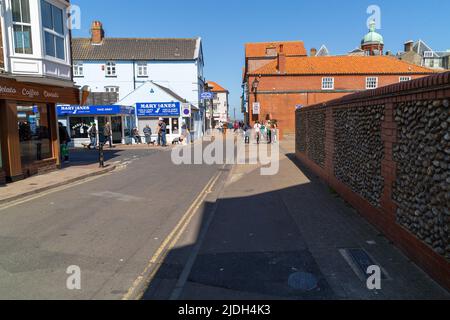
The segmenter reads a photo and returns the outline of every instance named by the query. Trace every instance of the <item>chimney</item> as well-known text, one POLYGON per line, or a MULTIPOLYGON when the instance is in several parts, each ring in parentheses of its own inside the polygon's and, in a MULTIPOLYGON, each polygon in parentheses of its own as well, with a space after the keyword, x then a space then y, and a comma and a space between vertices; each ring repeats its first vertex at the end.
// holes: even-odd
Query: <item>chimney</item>
POLYGON ((317 49, 315 48, 311 48, 310 51, 310 55, 311 57, 315 57, 317 54, 317 49))
POLYGON ((412 51, 414 43, 413 41, 407 41, 404 45, 404 50, 405 52, 409 52, 412 51))
POLYGON ((286 56, 284 52, 284 46, 285 45, 281 44, 279 49, 278 60, 277 68, 279 72, 279 73, 284 74, 286 73, 286 56))
POLYGON ((104 32, 102 24, 100 21, 95 21, 92 23, 91 32, 91 43, 94 44, 101 44, 103 40, 104 36, 104 32))

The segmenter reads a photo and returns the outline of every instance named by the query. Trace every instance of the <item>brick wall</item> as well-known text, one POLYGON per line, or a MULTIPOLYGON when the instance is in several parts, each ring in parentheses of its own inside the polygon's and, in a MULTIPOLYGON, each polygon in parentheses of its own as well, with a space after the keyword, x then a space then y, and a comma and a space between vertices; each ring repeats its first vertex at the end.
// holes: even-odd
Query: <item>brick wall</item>
POLYGON ((348 202, 389 238, 413 260, 439 282, 450 290, 450 118, 450 72, 346 96, 326 103, 303 108, 296 111, 296 157, 323 179, 348 202), (308 152, 308 143, 314 143, 308 137, 311 127, 318 124, 310 118, 313 113, 325 115, 325 165, 321 166, 308 152))
MULTIPOLYGON (((350 75, 334 76, 335 80, 335 90, 322 90, 322 75, 318 76, 281 76, 264 76, 259 79, 258 95, 250 94, 249 99, 249 105, 250 111, 256 98, 261 107, 261 113, 259 117, 255 116, 250 116, 252 126, 256 120, 265 120, 268 115, 273 119, 278 120, 279 126, 283 134, 290 134, 295 133, 295 118, 294 114, 296 105, 302 105, 307 106, 325 102, 345 96, 366 89, 366 75, 350 75)), ((399 82, 400 75, 378 75, 380 87, 399 82)), ((256 77, 250 76, 248 83, 251 85, 256 77)), ((424 75, 411 75, 412 79, 420 78, 424 75)))

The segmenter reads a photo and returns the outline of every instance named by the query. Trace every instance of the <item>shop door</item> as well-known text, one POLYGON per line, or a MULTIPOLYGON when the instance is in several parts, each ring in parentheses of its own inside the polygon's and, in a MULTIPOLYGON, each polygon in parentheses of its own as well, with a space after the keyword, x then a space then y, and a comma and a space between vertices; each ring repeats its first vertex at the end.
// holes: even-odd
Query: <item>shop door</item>
POLYGON ((117 144, 121 144, 122 142, 122 118, 121 116, 117 116, 115 117, 111 117, 111 121, 112 135, 113 143, 117 144))

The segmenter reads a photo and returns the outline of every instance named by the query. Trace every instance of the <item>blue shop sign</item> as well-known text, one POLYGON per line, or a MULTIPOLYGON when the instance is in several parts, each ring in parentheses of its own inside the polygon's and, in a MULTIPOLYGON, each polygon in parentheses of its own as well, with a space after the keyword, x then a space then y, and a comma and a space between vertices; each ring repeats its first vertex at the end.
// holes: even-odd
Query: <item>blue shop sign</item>
POLYGON ((181 106, 180 102, 161 102, 163 103, 157 102, 159 103, 137 103, 136 106, 137 116, 140 117, 179 117, 181 113, 180 112, 180 106, 181 106))
POLYGON ((87 116, 92 115, 130 115, 134 114, 134 107, 129 107, 117 105, 96 105, 90 106, 68 105, 58 105, 57 110, 58 116, 83 115, 87 116))

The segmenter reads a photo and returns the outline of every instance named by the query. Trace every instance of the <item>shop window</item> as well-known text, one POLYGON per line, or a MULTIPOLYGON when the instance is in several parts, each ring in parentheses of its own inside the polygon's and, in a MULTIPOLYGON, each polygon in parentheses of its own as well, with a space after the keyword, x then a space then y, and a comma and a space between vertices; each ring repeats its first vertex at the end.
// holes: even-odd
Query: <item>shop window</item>
POLYGON ((12 4, 13 26, 14 37, 15 53, 22 54, 33 54, 32 43, 32 39, 31 24, 30 15, 29 0, 12 0, 12 4))
POLYGON ((38 161, 50 158, 52 157, 50 130, 50 119, 48 106, 43 104, 39 105, 17 105, 18 126, 21 155, 22 164, 29 164, 38 161))
POLYGON ((88 139, 88 129, 91 127, 92 123, 95 123, 95 118, 93 117, 70 117, 70 125, 69 123, 70 131, 70 135, 72 139, 88 139))
POLYGON ((64 25, 63 10, 51 4, 44 0, 41 0, 42 14, 42 18, 44 30, 45 38, 45 47, 46 55, 60 59, 65 61, 65 42, 64 25))

